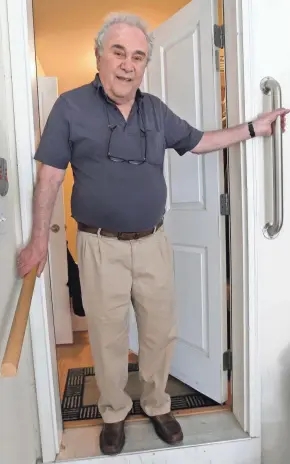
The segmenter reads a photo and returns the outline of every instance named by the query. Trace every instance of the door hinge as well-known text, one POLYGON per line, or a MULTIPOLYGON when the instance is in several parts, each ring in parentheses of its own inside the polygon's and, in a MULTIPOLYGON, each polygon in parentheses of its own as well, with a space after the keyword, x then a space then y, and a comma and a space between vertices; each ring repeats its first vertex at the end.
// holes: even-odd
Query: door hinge
POLYGON ((232 351, 230 350, 228 350, 223 353, 223 370, 226 371, 232 371, 232 351))
POLYGON ((216 49, 215 52, 215 57, 216 71, 220 71, 220 53, 218 49, 216 49))
POLYGON ((223 216, 229 216, 230 214, 230 202, 229 195, 226 193, 220 195, 220 214, 223 216))
POLYGON ((224 25, 219 25, 215 24, 214 27, 214 45, 218 48, 223 49, 225 44, 225 36, 224 25))

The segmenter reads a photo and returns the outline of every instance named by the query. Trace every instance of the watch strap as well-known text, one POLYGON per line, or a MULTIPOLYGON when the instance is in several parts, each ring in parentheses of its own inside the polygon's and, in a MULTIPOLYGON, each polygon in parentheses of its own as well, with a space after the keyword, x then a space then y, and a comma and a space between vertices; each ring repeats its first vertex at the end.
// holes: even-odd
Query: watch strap
POLYGON ((255 133, 254 126, 253 128, 253 124, 250 120, 250 122, 248 122, 248 127, 251 138, 255 137, 256 134, 255 133))

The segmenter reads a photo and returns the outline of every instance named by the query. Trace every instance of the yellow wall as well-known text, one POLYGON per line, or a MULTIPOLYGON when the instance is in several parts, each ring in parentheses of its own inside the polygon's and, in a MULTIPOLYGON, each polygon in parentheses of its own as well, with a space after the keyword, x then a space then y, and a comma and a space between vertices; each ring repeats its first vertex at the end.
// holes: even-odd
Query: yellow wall
POLYGON ((37 73, 38 77, 44 77, 45 75, 45 73, 41 64, 37 56, 36 58, 36 63, 37 73))
MULTIPOLYGON (((60 93, 71 89, 89 82, 93 79, 96 71, 94 52, 94 38, 105 16, 113 11, 127 11, 142 16, 147 22, 150 28, 154 29, 181 8, 187 4, 188 0, 132 0, 109 0, 102 2, 95 0, 34 0, 34 20, 37 55, 46 75, 58 77, 60 93)), ((67 171, 64 183, 64 196, 67 231, 67 237, 70 250, 76 260, 76 223, 71 217, 70 200, 72 189, 73 179, 71 167, 67 171)))

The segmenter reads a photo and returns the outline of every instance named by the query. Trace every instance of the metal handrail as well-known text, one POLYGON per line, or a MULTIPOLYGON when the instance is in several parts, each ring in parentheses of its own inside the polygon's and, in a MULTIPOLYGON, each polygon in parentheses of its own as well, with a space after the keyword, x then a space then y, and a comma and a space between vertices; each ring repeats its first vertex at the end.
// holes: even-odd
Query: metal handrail
MULTIPOLYGON (((281 119, 279 116, 276 121, 273 137, 273 165, 272 169, 273 183, 273 193, 274 207, 272 220, 267 223, 264 228, 264 234, 266 238, 273 239, 277 237, 281 230, 283 225, 284 208, 283 201, 283 149, 282 138, 281 119)), ((274 110, 282 107, 282 94, 280 85, 276 80, 271 77, 266 77, 260 82, 261 89, 264 95, 269 95, 272 99, 272 109, 274 110)))
POLYGON ((18 301, 7 344, 1 367, 1 377, 11 377, 16 376, 20 358, 30 310, 31 302, 34 290, 37 272, 37 268, 34 268, 31 272, 24 277, 21 290, 18 301))

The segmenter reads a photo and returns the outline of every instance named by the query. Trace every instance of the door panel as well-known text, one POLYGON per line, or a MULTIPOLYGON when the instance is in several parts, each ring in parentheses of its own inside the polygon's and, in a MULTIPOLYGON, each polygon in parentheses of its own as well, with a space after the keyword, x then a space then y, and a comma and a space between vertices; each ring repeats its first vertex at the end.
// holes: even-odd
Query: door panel
MULTIPOLYGON (((165 229, 173 245, 176 305, 178 317, 178 338, 171 368, 171 374, 217 401, 222 403, 227 397, 227 377, 222 365, 223 355, 227 345, 226 324, 225 222, 220 213, 219 199, 223 189, 222 153, 215 153, 199 156, 187 152, 182 158, 173 150, 168 150, 164 169, 168 190, 167 213, 165 219, 165 229)), ((213 42, 213 27, 217 13, 216 1, 211 0, 194 0, 155 30, 155 48, 144 82, 149 92, 159 97, 178 115, 199 129, 210 130, 221 128, 221 110, 219 75, 215 65, 215 52, 213 42)))

